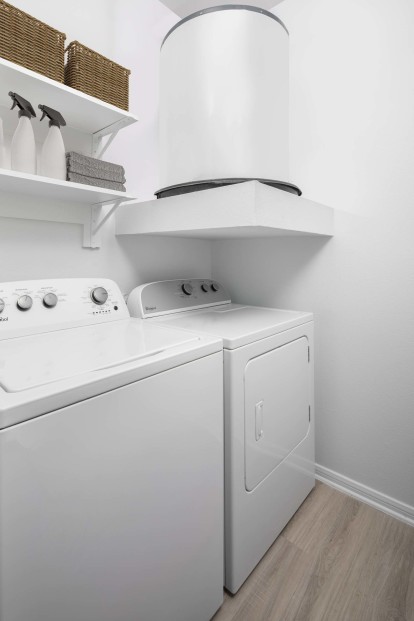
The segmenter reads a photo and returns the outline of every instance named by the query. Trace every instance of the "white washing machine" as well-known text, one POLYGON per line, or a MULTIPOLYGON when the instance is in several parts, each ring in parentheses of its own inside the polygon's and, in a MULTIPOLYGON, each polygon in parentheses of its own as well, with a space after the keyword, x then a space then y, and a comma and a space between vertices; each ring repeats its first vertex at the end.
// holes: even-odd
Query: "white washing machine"
POLYGON ((0 283, 0 621, 209 621, 222 602, 223 540, 223 463, 222 344, 219 339, 199 336, 131 319, 120 291, 113 281, 93 278, 0 283))
POLYGON ((224 351, 225 472, 225 587, 235 594, 314 486, 314 428, 313 315, 309 313, 232 304, 228 293, 219 283, 206 279, 159 281, 138 287, 129 295, 128 306, 131 314, 152 322, 200 334, 218 336, 223 339, 224 351))

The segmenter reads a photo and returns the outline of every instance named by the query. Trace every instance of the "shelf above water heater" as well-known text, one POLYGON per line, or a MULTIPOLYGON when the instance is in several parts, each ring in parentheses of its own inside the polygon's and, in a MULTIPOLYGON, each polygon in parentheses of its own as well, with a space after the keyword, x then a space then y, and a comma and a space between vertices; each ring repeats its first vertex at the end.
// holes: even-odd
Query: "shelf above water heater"
POLYGON ((256 181, 248 182, 140 203, 131 202, 116 214, 116 235, 154 235, 197 238, 210 240, 240 238, 254 238, 284 236, 334 236, 334 210, 329 207, 265 185, 256 181))

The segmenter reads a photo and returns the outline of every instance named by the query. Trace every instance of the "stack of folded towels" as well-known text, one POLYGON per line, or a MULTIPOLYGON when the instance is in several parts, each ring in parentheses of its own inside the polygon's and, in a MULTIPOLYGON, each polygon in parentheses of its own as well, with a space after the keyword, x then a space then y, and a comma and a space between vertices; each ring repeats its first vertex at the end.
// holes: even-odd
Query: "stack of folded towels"
POLYGON ((67 166, 67 180, 69 181, 120 191, 126 191, 125 185, 125 171, 122 166, 87 156, 71 151, 66 154, 67 166))

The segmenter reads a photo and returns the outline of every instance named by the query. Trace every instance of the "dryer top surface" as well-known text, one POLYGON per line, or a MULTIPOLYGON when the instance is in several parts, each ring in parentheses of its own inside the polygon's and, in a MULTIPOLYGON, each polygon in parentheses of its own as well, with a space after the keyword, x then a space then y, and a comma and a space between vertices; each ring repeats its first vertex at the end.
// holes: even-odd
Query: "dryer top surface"
POLYGON ((150 321, 165 323, 173 327, 213 336, 220 337, 223 341, 224 349, 235 349, 274 335, 309 322, 313 321, 313 313, 251 306, 230 303, 202 310, 183 312, 155 318, 150 321))

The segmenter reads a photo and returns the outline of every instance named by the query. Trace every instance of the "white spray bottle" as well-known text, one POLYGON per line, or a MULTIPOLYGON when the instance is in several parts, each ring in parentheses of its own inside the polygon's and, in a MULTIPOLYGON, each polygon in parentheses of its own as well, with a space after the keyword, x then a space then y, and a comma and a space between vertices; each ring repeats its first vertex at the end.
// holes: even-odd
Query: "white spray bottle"
POLYGON ((19 122, 12 139, 11 148, 11 168, 16 171, 36 174, 36 147, 33 129, 31 123, 31 118, 37 116, 29 102, 19 95, 10 91, 9 94, 13 101, 12 109, 18 105, 19 110, 18 114, 19 118, 19 122))
POLYGON ((61 113, 45 105, 38 105, 39 109, 42 110, 43 114, 40 120, 46 117, 49 119, 49 130, 41 151, 40 157, 39 174, 45 176, 62 180, 66 180, 66 158, 65 147, 61 132, 60 127, 67 124, 61 113))
POLYGON ((6 149, 3 130, 3 122, 1 118, 0 119, 0 168, 6 168, 7 163, 6 160, 6 149))

